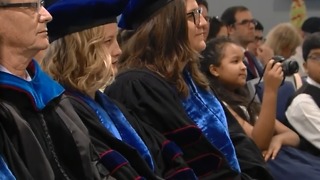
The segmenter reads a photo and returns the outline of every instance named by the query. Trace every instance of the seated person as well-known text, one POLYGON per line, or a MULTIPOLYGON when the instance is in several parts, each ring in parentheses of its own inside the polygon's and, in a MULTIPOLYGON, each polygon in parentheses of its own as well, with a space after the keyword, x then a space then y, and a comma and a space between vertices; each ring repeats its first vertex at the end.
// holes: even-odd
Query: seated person
POLYGON ((228 36, 227 28, 225 24, 222 22, 221 21, 217 15, 216 17, 210 18, 209 25, 210 23, 209 30, 209 31, 207 40, 213 39, 217 37, 224 36, 228 36))
POLYGON ((288 103, 288 107, 286 111, 286 117, 290 126, 299 134, 302 141, 300 147, 302 149, 318 156, 320 155, 320 95, 320 33, 314 33, 307 37, 304 42, 302 47, 303 57, 305 61, 304 66, 308 76, 305 84, 299 89, 288 103))
POLYGON ((132 2, 132 8, 123 14, 119 24, 123 28, 136 30, 124 45, 123 52, 118 62, 119 72, 114 83, 106 88, 105 93, 121 102, 138 115, 140 120, 148 124, 163 134, 169 139, 176 142, 181 148, 188 163, 192 167, 199 178, 214 179, 233 179, 239 176, 250 179, 250 177, 260 179, 269 175, 260 152, 251 139, 245 135, 237 121, 233 119, 229 113, 224 111, 224 107, 210 90, 207 80, 198 68, 199 58, 199 52, 205 49, 205 42, 202 35, 198 36, 198 32, 203 32, 206 22, 195 0, 178 0, 167 2, 167 0, 159 0, 159 8, 154 10, 154 1, 144 0, 136 0, 132 2), (247 149, 238 151, 233 146, 241 146, 247 149), (153 12, 153 14, 145 16, 144 12, 153 12), (172 34, 173 27, 180 30, 172 34), (240 129, 240 133, 233 129, 240 129), (181 8, 184 4, 187 8, 181 8), (134 17, 146 17, 141 19, 134 17))
POLYGON ((121 174, 113 172, 119 172, 125 164, 132 166, 137 173, 147 179, 168 178, 179 179, 177 178, 195 179, 193 172, 182 159, 182 154, 176 146, 151 128, 135 120, 133 115, 118 103, 114 101, 98 90, 108 84, 112 83, 116 69, 115 65, 121 52, 116 38, 118 31, 116 17, 119 15, 126 4, 126 0, 119 1, 105 0, 64 0, 56 3, 48 8, 54 19, 48 27, 51 41, 52 41, 47 54, 43 63, 43 69, 66 88, 66 92, 74 108, 89 131, 93 144, 100 155, 102 164, 118 179, 140 179, 133 173, 121 174), (118 151, 121 155, 117 154, 118 151))
POLYGON ((203 70, 210 80, 211 88, 215 90, 217 94, 236 118, 243 128, 246 133, 250 137, 256 142, 267 162, 272 175, 276 179, 293 179, 305 177, 308 179, 315 179, 320 176, 319 166, 320 162, 318 158, 305 153, 295 148, 299 143, 299 139, 298 135, 275 119, 275 106, 277 95, 277 90, 282 80, 282 69, 279 63, 273 64, 273 59, 268 63, 264 75, 265 88, 260 113, 259 113, 257 104, 250 104, 250 100, 247 95, 246 89, 244 89, 246 72, 245 66, 243 63, 243 53, 241 53, 241 47, 226 38, 219 38, 208 43, 207 48, 203 53, 204 58, 201 64, 203 70), (319 161, 312 162, 314 159, 319 161))
POLYGON ((243 55, 241 47, 227 37, 222 37, 208 42, 206 50, 202 54, 204 58, 201 62, 201 67, 203 71, 207 76, 210 81, 210 86, 217 94, 236 118, 248 136, 252 138, 263 153, 266 161, 270 158, 274 159, 282 144, 286 145, 297 146, 299 139, 295 133, 275 119, 276 109, 277 90, 282 81, 283 74, 280 62, 273 65, 274 61, 272 60, 268 63, 264 75, 265 90, 264 92, 262 104, 259 113, 257 104, 254 103, 250 104, 251 99, 246 96, 246 91, 245 87, 246 81, 246 67, 243 62, 244 55, 243 55))
MULTIPOLYGON (((301 43, 302 39, 297 30, 294 26, 289 23, 281 23, 271 29, 267 34, 265 43, 257 50, 258 56, 257 56, 263 65, 266 65, 272 55, 268 56, 263 56, 262 48, 264 47, 264 51, 266 51, 267 47, 272 49, 274 55, 278 55, 282 56, 286 59, 288 59, 293 55, 296 53, 296 49, 301 43)), ((299 74, 295 73, 293 76, 296 89, 297 89, 302 86, 302 80, 299 74)))
POLYGON ((264 41, 265 40, 263 34, 264 28, 262 24, 257 20, 256 19, 255 29, 254 36, 255 34, 255 39, 254 41, 249 43, 247 47, 248 51, 252 54, 257 57, 258 54, 257 53, 258 47, 260 47, 264 41))

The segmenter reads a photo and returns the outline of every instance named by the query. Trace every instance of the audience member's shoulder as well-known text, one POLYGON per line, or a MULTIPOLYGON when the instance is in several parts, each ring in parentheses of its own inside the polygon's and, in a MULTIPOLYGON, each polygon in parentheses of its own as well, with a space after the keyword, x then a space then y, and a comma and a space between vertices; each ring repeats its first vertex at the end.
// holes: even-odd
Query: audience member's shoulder
POLYGON ((161 76, 158 74, 152 71, 145 68, 143 69, 132 69, 124 71, 119 73, 116 78, 116 82, 119 81, 123 81, 127 82, 134 81, 153 81, 156 79, 161 80, 161 76))

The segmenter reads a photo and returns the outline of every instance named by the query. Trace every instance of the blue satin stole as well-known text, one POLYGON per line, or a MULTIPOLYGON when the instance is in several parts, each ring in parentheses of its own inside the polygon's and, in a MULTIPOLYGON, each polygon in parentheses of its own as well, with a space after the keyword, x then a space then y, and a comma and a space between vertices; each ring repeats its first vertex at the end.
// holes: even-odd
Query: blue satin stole
POLYGON ((21 90, 27 93, 31 97, 32 97, 33 104, 37 110, 41 110, 53 99, 59 96, 64 92, 64 88, 58 83, 45 73, 43 72, 37 62, 33 60, 29 65, 27 69, 29 73, 31 70, 34 75, 31 81, 27 81, 21 78, 11 74, 4 72, 0 71, 0 81, 1 85, 5 85, 17 89, 21 90))
POLYGON ((12 173, 9 169, 7 165, 1 155, 0 157, 0 179, 3 180, 14 180, 16 179, 12 173))
POLYGON ((95 112, 99 118, 100 121, 107 130, 111 133, 117 138, 125 142, 135 148, 148 164, 151 169, 154 170, 154 166, 152 157, 147 147, 144 142, 133 128, 119 108, 109 99, 106 95, 99 91, 97 91, 95 95, 95 100, 83 94, 77 93, 77 95, 87 103, 95 112))
POLYGON ((186 99, 182 99, 182 103, 187 113, 191 120, 193 120, 202 131, 211 144, 223 153, 232 169, 240 172, 240 167, 236 155, 235 150, 229 135, 226 117, 223 109, 218 99, 210 92, 196 86, 193 81, 189 72, 185 71, 184 74, 185 79, 190 91, 189 95, 186 99))

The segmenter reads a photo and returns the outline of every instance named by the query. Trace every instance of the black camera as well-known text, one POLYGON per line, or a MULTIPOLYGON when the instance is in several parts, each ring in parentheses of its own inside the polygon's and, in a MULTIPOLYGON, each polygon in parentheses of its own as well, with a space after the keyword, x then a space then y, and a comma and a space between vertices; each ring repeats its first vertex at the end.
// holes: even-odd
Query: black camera
POLYGON ((280 62, 283 70, 284 76, 290 76, 299 71, 299 65, 296 61, 285 59, 284 57, 280 56, 274 56, 272 59, 276 60, 275 61, 274 63, 280 62))

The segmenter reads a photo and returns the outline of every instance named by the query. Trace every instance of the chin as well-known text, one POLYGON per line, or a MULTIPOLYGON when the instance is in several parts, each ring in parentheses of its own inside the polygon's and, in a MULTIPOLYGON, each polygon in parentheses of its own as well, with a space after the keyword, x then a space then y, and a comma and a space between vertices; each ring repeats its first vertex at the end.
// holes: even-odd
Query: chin
POLYGON ((195 49, 198 51, 196 52, 203 52, 201 51, 205 50, 206 46, 206 43, 203 41, 199 44, 198 45, 195 49))

